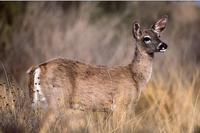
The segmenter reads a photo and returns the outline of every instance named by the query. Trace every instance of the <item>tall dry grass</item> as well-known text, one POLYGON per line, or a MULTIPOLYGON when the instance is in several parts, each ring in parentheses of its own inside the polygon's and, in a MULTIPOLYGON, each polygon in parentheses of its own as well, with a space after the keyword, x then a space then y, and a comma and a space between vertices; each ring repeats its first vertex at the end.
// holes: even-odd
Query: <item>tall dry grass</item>
POLYGON ((73 6, 66 9, 61 8, 61 5, 65 5, 68 3, 58 3, 52 2, 48 3, 42 2, 31 2, 27 4, 26 11, 15 23, 16 27, 12 33, 10 49, 6 51, 4 62, 6 70, 0 69, 1 74, 0 95, 0 127, 2 132, 95 132, 99 133, 110 132, 137 132, 142 133, 151 132, 155 133, 159 132, 170 133, 196 133, 200 132, 200 104, 199 91, 200 87, 199 52, 199 43, 200 39, 198 35, 200 30, 198 25, 200 21, 199 14, 199 8, 192 3, 183 2, 179 3, 174 2, 170 3, 160 2, 125 2, 122 7, 106 8, 105 3, 79 3, 76 8, 73 6), (158 53, 155 57, 153 75, 149 83, 132 111, 126 112, 129 117, 123 117, 123 111, 119 118, 113 117, 113 115, 108 113, 71 111, 64 108, 60 108, 58 113, 46 112, 40 109, 36 111, 31 111, 25 72, 28 67, 33 64, 37 64, 48 59, 60 56, 89 63, 111 66, 128 64, 132 59, 134 52, 134 40, 131 34, 131 25, 133 18, 142 22, 144 26, 149 26, 159 17, 164 14, 169 14, 169 24, 163 38, 169 46, 168 51, 163 54, 158 53), (121 9, 117 12, 114 8, 121 9), (146 12, 142 13, 145 8, 146 12), (104 5, 103 8, 99 5, 104 5))
POLYGON ((150 82, 132 111, 125 113, 129 113, 131 117, 127 117, 125 120, 121 120, 122 114, 117 120, 110 114, 103 113, 97 112, 82 112, 66 110, 65 108, 60 108, 58 113, 55 114, 51 112, 46 113, 41 110, 34 111, 30 110, 29 102, 24 100, 28 100, 28 98, 24 96, 22 89, 18 89, 15 87, 7 89, 4 83, 0 89, 7 93, 2 94, 1 93, 1 98, 5 97, 7 100, 1 99, 1 116, 1 130, 4 132, 12 131, 25 132, 94 132, 100 133, 105 132, 145 132, 143 133, 149 132, 158 133, 156 132, 177 133, 198 133, 200 130, 200 117, 199 115, 200 111, 199 84, 200 86, 199 78, 200 76, 199 69, 194 70, 191 80, 184 80, 188 76, 183 74, 184 73, 180 68, 175 74, 173 71, 169 73, 169 79, 171 80, 165 81, 159 76, 154 77, 154 79, 150 82), (14 91, 10 93, 12 94, 8 94, 9 91, 14 91))

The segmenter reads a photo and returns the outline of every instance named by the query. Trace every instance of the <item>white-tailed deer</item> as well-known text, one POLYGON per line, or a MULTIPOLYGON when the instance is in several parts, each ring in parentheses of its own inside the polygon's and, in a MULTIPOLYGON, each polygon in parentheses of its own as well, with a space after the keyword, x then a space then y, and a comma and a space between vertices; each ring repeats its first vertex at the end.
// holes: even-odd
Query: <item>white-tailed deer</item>
POLYGON ((152 64, 155 52, 162 52, 167 49, 167 45, 159 39, 161 32, 165 29, 167 22, 167 17, 163 17, 154 24, 151 28, 147 29, 143 29, 138 22, 134 22, 132 29, 133 36, 136 40, 136 47, 135 54, 134 58, 131 63, 126 66, 110 67, 112 68, 98 66, 94 66, 86 64, 71 60, 59 58, 46 62, 34 67, 31 67, 27 72, 29 75, 29 81, 28 85, 30 90, 30 96, 32 100, 34 107, 39 107, 44 106, 50 108, 57 108, 57 107, 61 100, 67 108, 72 109, 85 110, 108 111, 112 111, 118 108, 125 108, 129 106, 131 102, 135 100, 139 94, 139 93, 145 86, 149 80, 151 76, 152 70, 152 64))

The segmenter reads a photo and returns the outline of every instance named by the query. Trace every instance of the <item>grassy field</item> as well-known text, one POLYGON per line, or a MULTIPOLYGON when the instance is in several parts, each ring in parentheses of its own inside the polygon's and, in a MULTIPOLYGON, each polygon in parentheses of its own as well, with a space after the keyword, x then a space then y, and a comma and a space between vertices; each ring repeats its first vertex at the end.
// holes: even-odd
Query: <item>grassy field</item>
POLYGON ((1 113, 1 123, 3 132, 13 131, 26 132, 63 132, 67 131, 82 132, 97 132, 101 133, 106 132, 144 132, 144 133, 148 132, 183 133, 196 133, 200 132, 200 108, 199 87, 200 83, 199 80, 200 74, 198 69, 192 71, 194 71, 190 80, 184 80, 188 76, 183 74, 185 72, 181 72, 181 68, 175 73, 169 73, 169 80, 167 82, 159 76, 155 77, 147 86, 147 87, 142 94, 138 102, 135 106, 131 112, 125 112, 131 114, 131 117, 121 120, 121 116, 118 118, 113 118, 112 114, 108 114, 97 112, 89 112, 85 113, 85 117, 77 111, 71 112, 63 108, 56 114, 52 113, 53 112, 46 113, 41 110, 34 112, 30 109, 29 103, 29 99, 24 92, 24 88, 19 88, 10 83, 8 83, 12 85, 5 84, 1 84, 1 113))
POLYGON ((2 7, 0 11, 1 16, 5 15, 11 17, 12 23, 6 17, 2 17, 0 24, 0 58, 2 62, 0 69, 0 132, 79 132, 102 133, 124 132, 131 133, 200 133, 200 57, 199 46, 200 39, 199 35, 200 31, 199 25, 200 21, 200 7, 194 3, 184 2, 123 2, 119 4, 112 2, 82 2, 62 3, 50 2, 45 3, 29 2, 24 5, 20 3, 14 6, 10 3, 0 3, 2 7), (131 25, 133 20, 137 19, 146 27, 151 25, 156 19, 166 14, 169 16, 169 23, 165 32, 161 38, 168 44, 169 48, 165 53, 159 53, 155 55, 152 77, 146 88, 142 93, 139 100, 132 110, 128 112, 121 112, 121 116, 115 118, 112 114, 96 112, 86 112, 67 110, 63 108, 58 109, 58 113, 48 112, 44 112, 41 108, 36 111, 31 110, 28 92, 26 71, 30 66, 55 57, 64 57, 88 63, 94 64, 111 66, 122 65, 130 63, 134 54, 134 40, 131 33, 131 25), (131 116, 123 119, 123 113, 127 113, 131 116), (144 8, 146 12, 143 12, 144 8))

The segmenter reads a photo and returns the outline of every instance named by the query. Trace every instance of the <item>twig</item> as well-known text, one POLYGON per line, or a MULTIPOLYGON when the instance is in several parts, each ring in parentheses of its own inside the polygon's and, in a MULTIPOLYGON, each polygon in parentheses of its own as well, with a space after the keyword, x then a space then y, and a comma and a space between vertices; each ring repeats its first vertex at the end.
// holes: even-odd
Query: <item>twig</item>
POLYGON ((3 65, 2 61, 0 61, 5 75, 6 80, 9 88, 10 86, 10 85, 7 72, 6 71, 4 64, 3 65))

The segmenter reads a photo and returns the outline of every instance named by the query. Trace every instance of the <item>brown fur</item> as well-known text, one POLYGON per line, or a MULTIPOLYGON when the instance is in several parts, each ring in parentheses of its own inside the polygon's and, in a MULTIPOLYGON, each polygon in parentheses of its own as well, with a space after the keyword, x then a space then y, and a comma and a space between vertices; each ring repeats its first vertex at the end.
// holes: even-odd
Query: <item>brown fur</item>
MULTIPOLYGON (((66 106, 76 109, 87 110, 98 110, 100 111, 111 110, 113 105, 117 104, 118 98, 122 93, 125 98, 122 102, 123 104, 127 104, 131 102, 132 97, 136 97, 137 89, 134 87, 135 85, 131 71, 131 65, 126 66, 122 66, 113 68, 100 67, 96 67, 78 62, 59 58, 61 59, 57 59, 38 65, 41 69, 41 87, 43 92, 49 103, 55 101, 59 98, 64 98, 66 102, 66 106), (53 89, 57 90, 57 93, 53 93, 53 89)), ((32 76, 30 76, 29 87, 33 89, 32 80, 33 82, 32 76)))
MULTIPOLYGON (((126 109, 132 105, 131 103, 135 101, 140 92, 145 86, 149 80, 151 75, 152 69, 152 65, 154 53, 159 51, 158 47, 162 42, 160 41, 158 33, 153 31, 152 29, 147 29, 141 30, 139 23, 135 23, 133 27, 133 33, 137 43, 136 45, 135 56, 131 64, 125 66, 121 66, 110 68, 103 66, 93 66, 75 61, 70 60, 61 58, 52 60, 41 64, 39 66, 33 67, 28 70, 29 76, 29 85, 31 98, 33 98, 34 88, 33 82, 35 69, 40 68, 41 71, 40 76, 40 87, 43 94, 46 99, 46 104, 51 108, 57 109, 61 102, 66 108, 83 110, 112 111, 118 109, 126 109), (146 35, 150 36, 152 40, 149 45, 144 43, 143 39, 146 35)), ((161 20, 166 23, 166 17, 161 20)), ((155 27, 158 29, 160 27, 155 27)))

